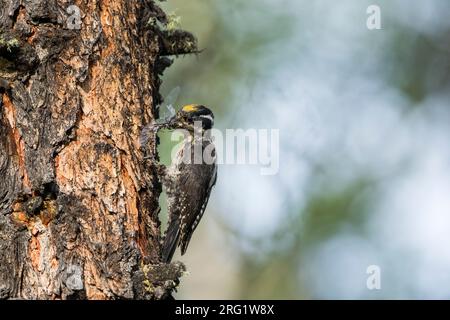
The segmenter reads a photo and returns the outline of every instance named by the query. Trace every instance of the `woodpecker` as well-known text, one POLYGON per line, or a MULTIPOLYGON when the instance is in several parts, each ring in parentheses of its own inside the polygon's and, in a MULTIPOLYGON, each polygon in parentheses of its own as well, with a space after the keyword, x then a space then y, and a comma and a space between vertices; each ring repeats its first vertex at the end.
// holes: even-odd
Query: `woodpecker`
POLYGON ((184 129, 184 139, 181 147, 169 167, 159 165, 158 170, 167 194, 168 204, 168 226, 162 240, 162 261, 166 263, 170 262, 177 247, 180 247, 182 256, 186 252, 189 242, 205 211, 212 189, 216 182, 217 174, 216 153, 210 130, 214 124, 214 116, 212 111, 203 105, 186 105, 164 124, 158 124, 159 128, 178 129, 184 129))

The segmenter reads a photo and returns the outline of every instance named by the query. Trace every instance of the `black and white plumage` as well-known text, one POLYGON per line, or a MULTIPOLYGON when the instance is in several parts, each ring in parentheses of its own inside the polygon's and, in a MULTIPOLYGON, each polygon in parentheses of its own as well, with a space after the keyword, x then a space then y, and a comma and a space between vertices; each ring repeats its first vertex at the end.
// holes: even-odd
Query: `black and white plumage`
POLYGON ((163 181, 168 198, 168 226, 163 239, 162 248, 162 261, 169 264, 177 247, 181 248, 181 255, 185 254, 191 238, 205 211, 212 189, 216 182, 217 174, 216 154, 213 142, 210 136, 204 135, 205 131, 212 128, 214 121, 213 113, 207 108, 203 106, 191 105, 182 108, 168 127, 185 129, 188 133, 181 148, 178 152, 170 167, 165 170, 163 177, 163 181), (194 122, 201 122, 202 135, 194 135, 194 122), (194 151, 206 151, 210 158, 199 157, 195 162, 194 151))

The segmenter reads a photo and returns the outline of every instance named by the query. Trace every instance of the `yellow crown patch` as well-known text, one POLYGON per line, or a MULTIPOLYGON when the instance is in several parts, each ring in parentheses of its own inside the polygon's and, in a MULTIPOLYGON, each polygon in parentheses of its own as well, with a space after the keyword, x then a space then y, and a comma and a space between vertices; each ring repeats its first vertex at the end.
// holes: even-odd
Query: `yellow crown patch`
POLYGON ((198 105, 190 104, 192 105, 187 105, 182 108, 183 111, 186 112, 194 112, 198 110, 198 105))

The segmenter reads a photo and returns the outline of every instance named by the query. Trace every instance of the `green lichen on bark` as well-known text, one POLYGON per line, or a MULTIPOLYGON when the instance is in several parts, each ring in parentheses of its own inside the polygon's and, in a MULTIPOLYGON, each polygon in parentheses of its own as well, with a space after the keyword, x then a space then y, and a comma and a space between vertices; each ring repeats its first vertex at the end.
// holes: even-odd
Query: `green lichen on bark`
POLYGON ((7 50, 5 51, 11 52, 19 47, 19 43, 20 43, 18 39, 14 38, 9 39, 5 39, 1 34, 0 37, 0 50, 7 50))
POLYGON ((176 290, 179 284, 179 279, 186 274, 186 268, 184 264, 180 262, 172 262, 174 263, 167 264, 163 263, 159 264, 151 264, 147 265, 143 264, 141 265, 141 269, 143 273, 143 284, 146 292, 157 299, 166 299, 171 297, 172 292, 176 290))

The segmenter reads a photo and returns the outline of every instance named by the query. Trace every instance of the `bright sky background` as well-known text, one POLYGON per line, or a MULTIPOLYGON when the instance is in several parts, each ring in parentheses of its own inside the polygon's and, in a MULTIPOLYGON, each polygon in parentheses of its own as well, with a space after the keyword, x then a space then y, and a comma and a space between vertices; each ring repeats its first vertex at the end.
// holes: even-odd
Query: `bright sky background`
MULTIPOLYGON (((265 47, 264 63, 271 66, 270 74, 262 75, 253 87, 239 86, 235 93, 238 101, 246 106, 236 118, 244 128, 280 128, 282 146, 280 151, 281 167, 279 176, 271 177, 261 176, 255 167, 222 166, 217 194, 227 219, 249 237, 263 237, 268 232, 274 231, 279 221, 285 217, 287 201, 301 205, 304 197, 303 191, 313 177, 308 167, 310 160, 334 162, 339 169, 337 181, 345 181, 365 170, 370 170, 385 181, 379 203, 367 225, 371 232, 369 239, 361 238, 346 230, 321 245, 305 260, 315 275, 311 274, 309 281, 317 297, 371 298, 373 294, 365 288, 366 269, 369 264, 378 264, 386 278, 382 284, 386 295, 396 296, 398 288, 405 288, 404 297, 444 298, 450 296, 450 250, 443 244, 450 243, 450 203, 449 96, 432 96, 422 103, 421 108, 406 118, 402 114, 411 102, 402 93, 389 86, 380 75, 387 66, 383 60, 384 31, 368 31, 365 26, 365 3, 360 1, 320 1, 308 4, 297 1, 285 1, 281 9, 266 10, 289 10, 280 14, 291 14, 296 16, 291 36, 282 43, 274 42, 265 47), (261 118, 248 115, 265 114, 261 118)), ((445 20, 450 27, 450 19, 439 19, 445 10, 440 11, 436 1, 419 2, 401 1, 382 10, 397 19, 383 22, 386 30, 398 23, 427 32, 440 28, 445 20)), ((264 15, 255 11, 250 18, 245 10, 232 17, 241 23, 244 16, 248 27, 259 27, 258 22, 265 21, 264 15)), ((274 1, 265 1, 264 6, 278 7, 274 1)))

